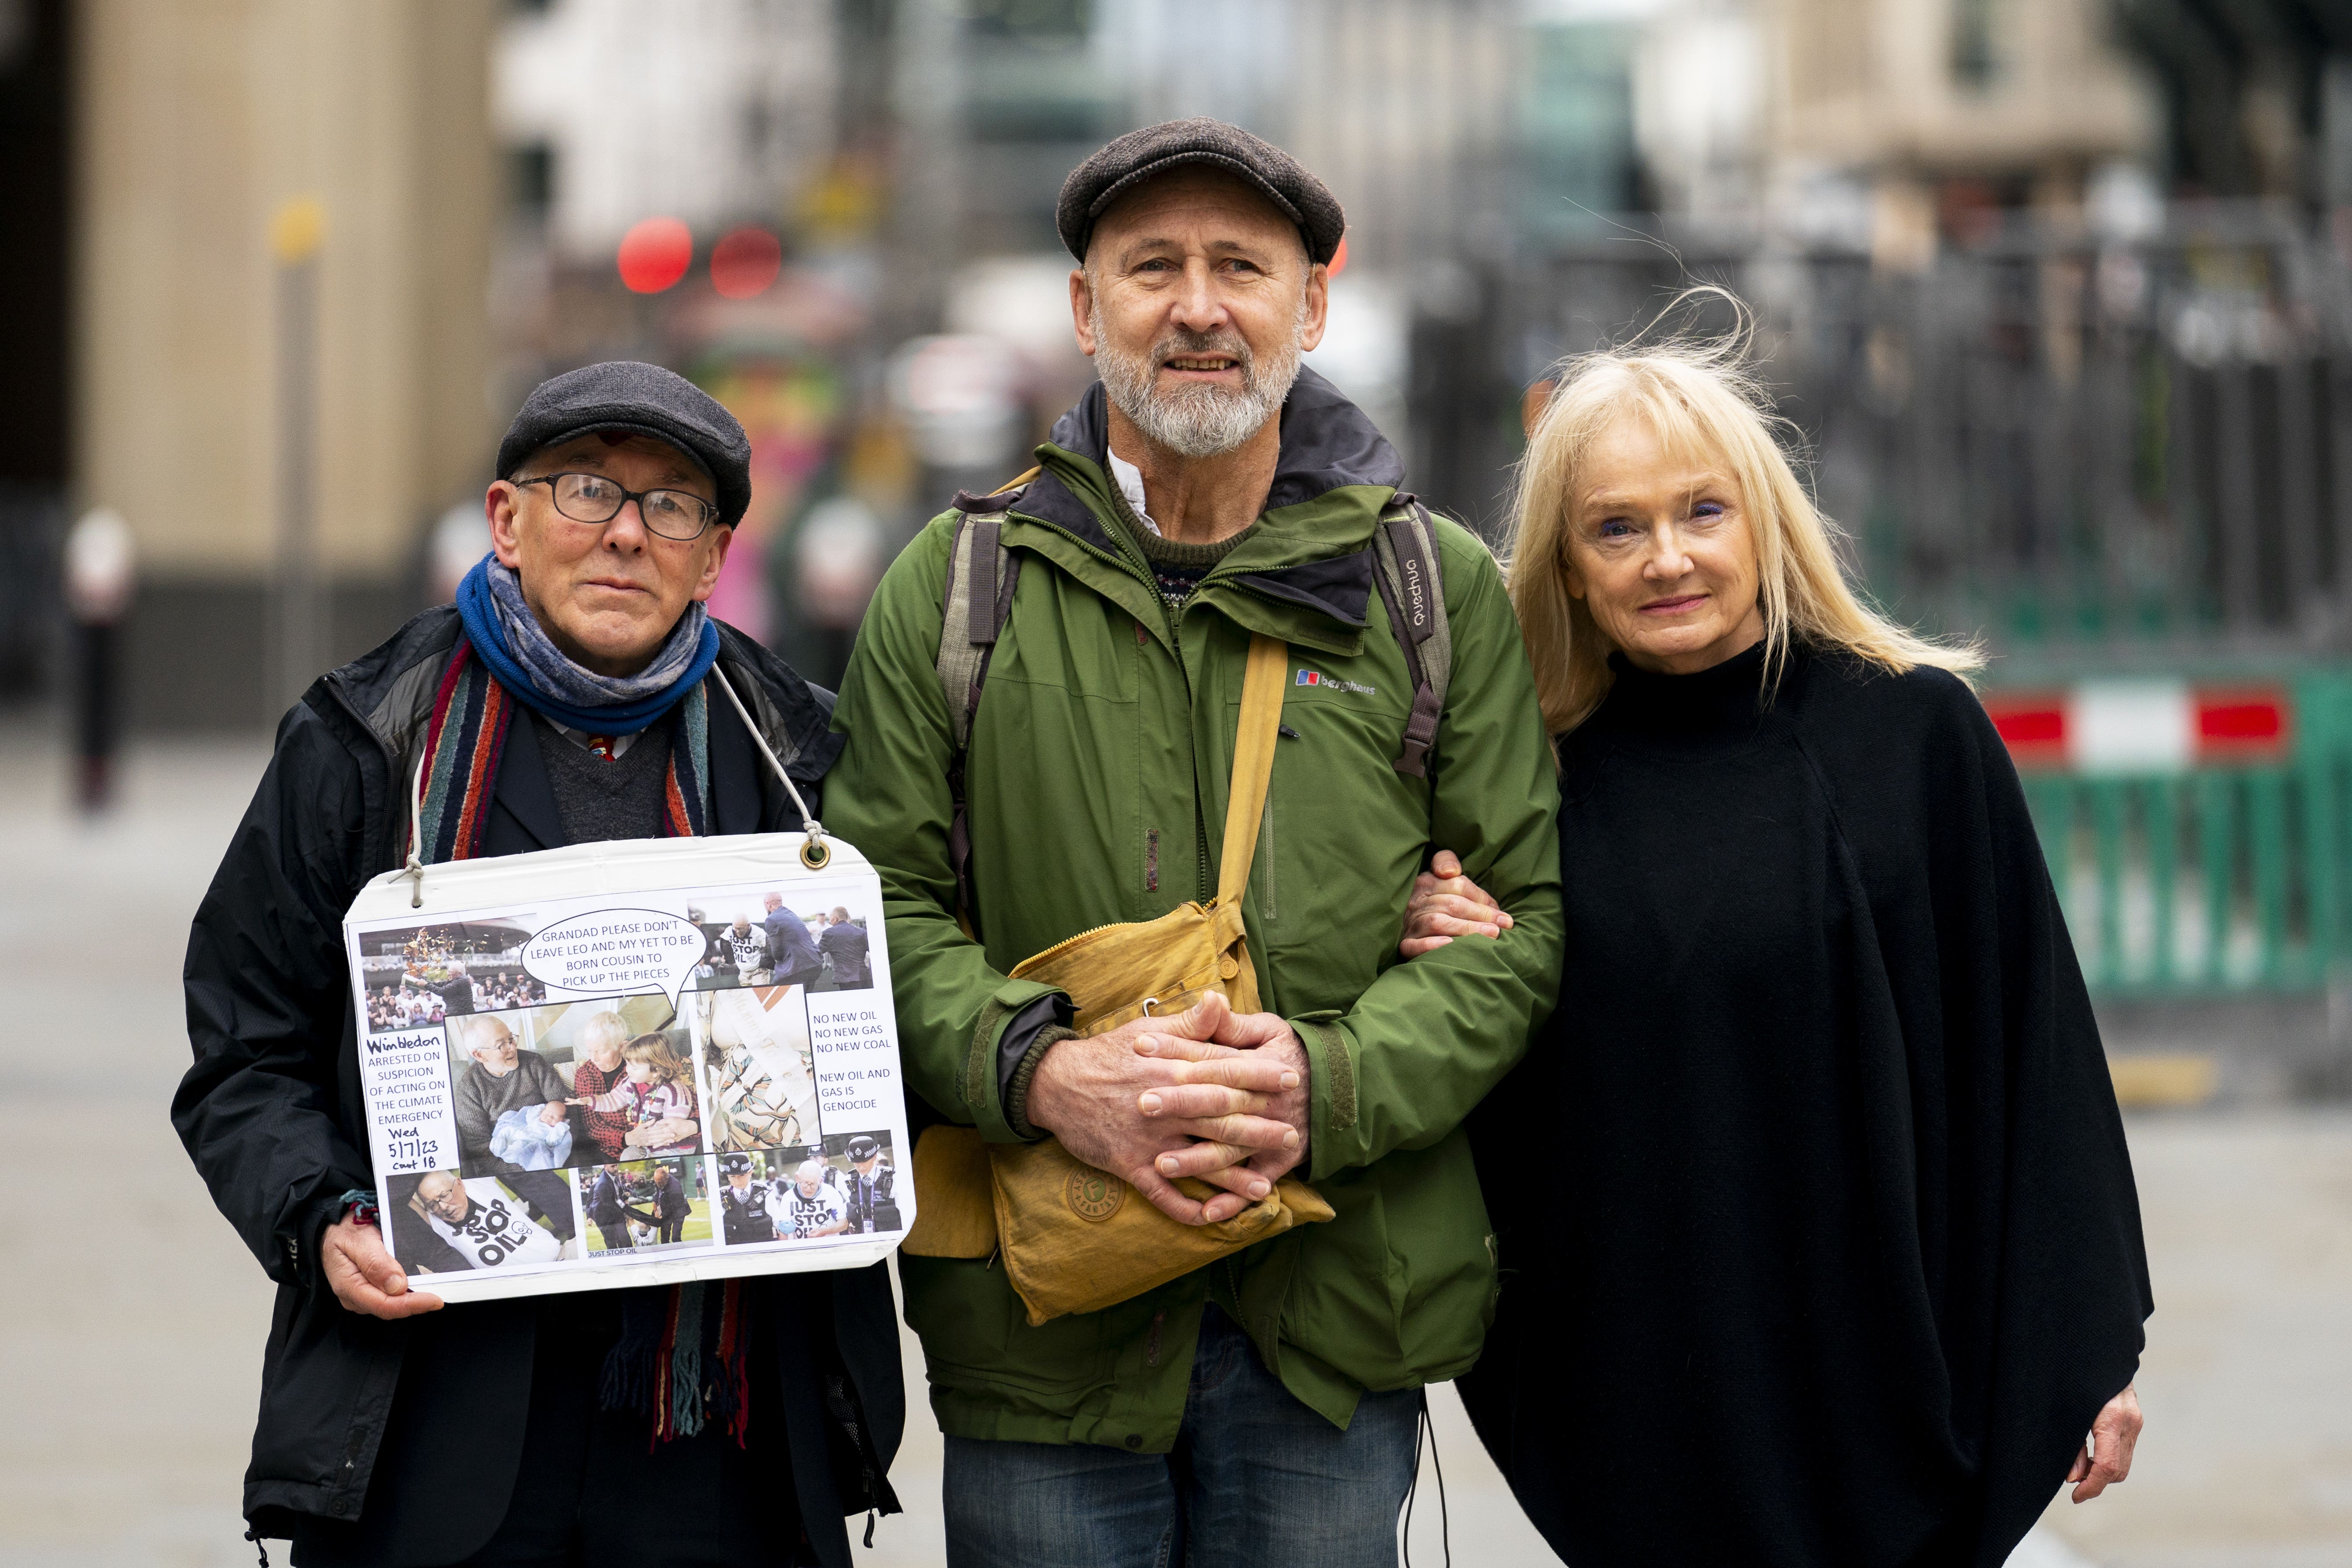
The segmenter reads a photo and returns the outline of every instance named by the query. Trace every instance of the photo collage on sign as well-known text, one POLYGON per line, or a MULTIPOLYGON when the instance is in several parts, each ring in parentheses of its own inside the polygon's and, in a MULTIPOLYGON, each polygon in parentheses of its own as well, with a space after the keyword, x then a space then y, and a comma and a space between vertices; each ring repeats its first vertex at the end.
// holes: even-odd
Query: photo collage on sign
POLYGON ((720 1156, 723 1184, 719 1194, 723 1237, 729 1246, 775 1240, 807 1240, 839 1235, 896 1232, 903 1227, 898 1204, 896 1160, 889 1133, 880 1132, 834 1137, 813 1145, 793 1145, 720 1156))
MULTIPOLYGON (((828 1119, 819 1105, 819 1042, 811 1027, 812 995, 872 990, 877 981, 865 934, 874 911, 830 906, 803 917, 755 889, 687 900, 687 918, 704 931, 707 947, 676 1005, 658 992, 554 1002, 521 963, 532 933, 519 923, 446 924, 368 933, 357 941, 370 1002, 369 1032, 429 1029, 446 1044, 447 1096, 457 1142, 441 1168, 390 1178, 386 1226, 394 1253, 412 1274, 484 1269, 900 1231, 895 1151, 878 1100, 856 1100, 854 1113, 828 1119)), ((859 1002, 845 996, 826 1016, 859 1002)))
POLYGON ((781 892, 751 890, 691 902, 686 917, 705 933, 707 948, 687 985, 696 991, 793 985, 816 994, 870 989, 875 983, 867 931, 875 913, 821 900, 805 910, 790 906, 781 892))
POLYGON ((367 998, 362 1026, 371 1035, 441 1025, 448 1016, 527 1005, 546 999, 546 986, 524 971, 520 953, 531 932, 508 921, 450 923, 399 928, 360 937, 361 971, 367 998))

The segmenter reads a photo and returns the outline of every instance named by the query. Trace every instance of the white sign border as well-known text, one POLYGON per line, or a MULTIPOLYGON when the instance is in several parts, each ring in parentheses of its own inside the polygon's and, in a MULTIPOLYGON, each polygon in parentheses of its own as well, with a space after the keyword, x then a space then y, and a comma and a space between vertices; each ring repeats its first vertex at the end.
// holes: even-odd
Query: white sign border
MULTIPOLYGON (((601 841, 529 853, 427 865, 419 878, 406 868, 383 873, 364 886, 344 916, 343 935, 360 1039, 366 1038, 365 1000, 354 928, 409 920, 425 923, 495 915, 500 909, 690 886, 766 881, 779 888, 862 874, 876 883, 875 921, 867 931, 877 1006, 890 1007, 889 966, 877 873, 856 847, 828 833, 821 841, 831 858, 813 870, 803 858, 805 834, 777 833, 601 841)), ((898 1148, 902 1227, 884 1237, 785 1241, 728 1248, 714 1233, 710 1250, 602 1267, 561 1266, 503 1277, 497 1274, 408 1276, 411 1289, 453 1303, 868 1267, 892 1256, 916 1220, 910 1148, 898 1148)), ((711 1224, 719 1225, 718 1194, 713 1188, 711 1224)), ((715 1170, 718 1155, 708 1150, 698 1155, 715 1170)), ((380 1177, 375 1184, 380 1205, 388 1194, 380 1177)), ((902 1129, 908 1117, 903 1108, 892 1117, 902 1129)), ((895 1015, 890 1037, 897 1055, 895 1015)))

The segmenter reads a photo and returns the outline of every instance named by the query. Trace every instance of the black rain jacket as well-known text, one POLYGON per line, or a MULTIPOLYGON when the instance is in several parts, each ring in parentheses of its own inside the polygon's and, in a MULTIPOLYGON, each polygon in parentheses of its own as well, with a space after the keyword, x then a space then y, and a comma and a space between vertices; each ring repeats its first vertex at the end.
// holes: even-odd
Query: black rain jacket
MULTIPOLYGON (((367 879, 404 864, 411 778, 439 682, 461 626, 454 606, 424 612, 378 648, 317 680, 278 725, 274 755, 194 919, 184 973, 194 1064, 173 1100, 172 1121, 218 1206, 278 1286, 243 1511, 257 1535, 286 1536, 296 1515, 355 1520, 370 1486, 408 1342, 441 1313, 392 1322, 347 1311, 322 1280, 314 1250, 348 1190, 373 1186, 341 917, 367 879)), ((805 1350, 784 1365, 786 1414, 800 1517, 824 1563, 849 1563, 844 1514, 897 1508, 885 1477, 904 1426, 904 1398, 892 1292, 885 1266, 755 1280, 757 1310, 799 1326, 778 1342, 805 1350)), ((719 665, 811 806, 842 742, 828 730, 832 697, 723 623, 719 665)), ((801 816, 722 700, 710 723, 714 833, 798 830, 801 816)), ((496 853, 563 843, 553 822, 520 820, 511 810, 502 787, 488 832, 496 853)), ((502 1361, 529 1373, 529 1328, 502 1361)), ((509 745, 507 756, 541 766, 535 746, 509 745)), ((532 1321, 506 1313, 477 1319, 485 1329, 532 1321)))

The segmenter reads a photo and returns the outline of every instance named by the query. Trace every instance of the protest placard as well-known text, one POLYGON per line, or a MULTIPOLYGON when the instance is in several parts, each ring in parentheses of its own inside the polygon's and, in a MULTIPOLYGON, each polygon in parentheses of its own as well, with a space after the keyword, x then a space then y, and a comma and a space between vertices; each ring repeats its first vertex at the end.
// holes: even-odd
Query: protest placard
POLYGON ((800 833, 609 842, 387 873, 362 889, 344 922, 360 1028, 360 1061, 383 1236, 413 1286, 453 1301, 869 1264, 888 1255, 915 1217, 908 1133, 878 879, 854 847, 829 837, 812 858, 800 833))

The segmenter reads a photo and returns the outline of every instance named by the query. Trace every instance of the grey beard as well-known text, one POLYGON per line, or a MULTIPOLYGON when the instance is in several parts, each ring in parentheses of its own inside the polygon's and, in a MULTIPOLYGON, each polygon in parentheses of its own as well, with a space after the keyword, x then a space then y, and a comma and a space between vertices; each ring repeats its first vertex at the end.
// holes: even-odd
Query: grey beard
POLYGON ((1291 332, 1282 347, 1262 365, 1237 335, 1217 334, 1180 343, 1178 351, 1230 353, 1238 357, 1244 383, 1237 393, 1209 385, 1188 385, 1162 394, 1155 385, 1162 342, 1139 356, 1117 347, 1106 330, 1098 301, 1090 310, 1090 328, 1097 343, 1096 366, 1108 398, 1150 441, 1181 457, 1198 458, 1222 455, 1245 443, 1279 412, 1299 370, 1306 301, 1302 294, 1291 332))

